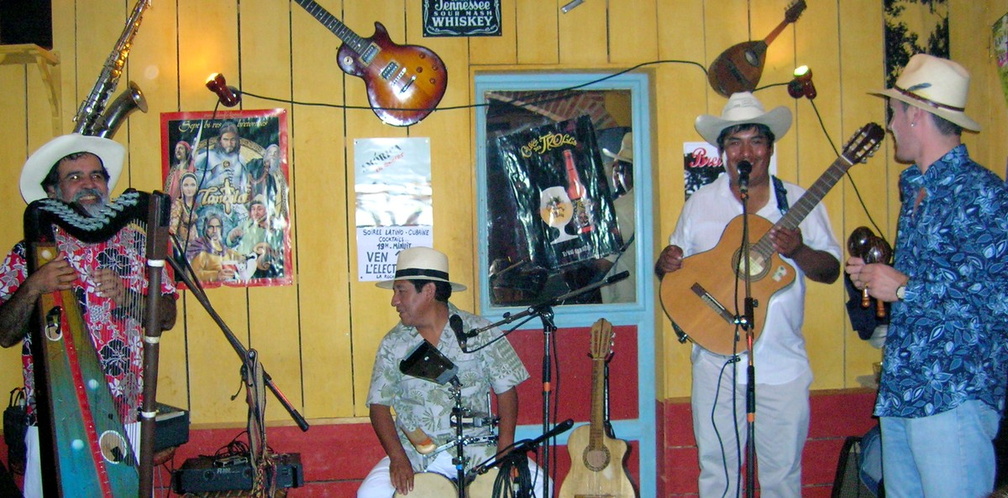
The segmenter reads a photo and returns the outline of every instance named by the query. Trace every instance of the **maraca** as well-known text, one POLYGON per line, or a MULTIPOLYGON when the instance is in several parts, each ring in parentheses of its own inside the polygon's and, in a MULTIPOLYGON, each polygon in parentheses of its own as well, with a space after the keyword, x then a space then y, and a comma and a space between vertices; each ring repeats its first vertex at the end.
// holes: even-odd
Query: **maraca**
MULTIPOLYGON (((872 236, 870 240, 867 248, 862 257, 866 264, 877 263, 889 264, 892 253, 892 249, 888 242, 879 237, 872 236)), ((877 305, 876 316, 883 319, 886 315, 883 300, 877 300, 877 305)), ((868 288, 864 288, 862 303, 862 307, 867 307, 869 304, 868 288)))

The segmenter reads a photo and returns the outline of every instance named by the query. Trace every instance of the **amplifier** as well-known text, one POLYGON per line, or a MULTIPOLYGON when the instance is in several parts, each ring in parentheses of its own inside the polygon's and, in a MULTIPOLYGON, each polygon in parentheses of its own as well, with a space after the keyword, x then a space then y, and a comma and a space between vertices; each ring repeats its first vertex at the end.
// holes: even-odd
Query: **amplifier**
POLYGON ((156 452, 167 448, 179 446, 188 442, 190 425, 189 412, 180 408, 160 403, 156 403, 154 450, 156 452))
MULTIPOLYGON (((251 490, 253 482, 253 469, 248 457, 244 454, 230 457, 216 458, 203 456, 186 460, 180 468, 173 473, 173 483, 174 491, 179 494, 215 492, 213 491, 251 490)), ((305 483, 299 453, 273 455, 276 466, 276 483, 278 489, 299 487, 305 483)))

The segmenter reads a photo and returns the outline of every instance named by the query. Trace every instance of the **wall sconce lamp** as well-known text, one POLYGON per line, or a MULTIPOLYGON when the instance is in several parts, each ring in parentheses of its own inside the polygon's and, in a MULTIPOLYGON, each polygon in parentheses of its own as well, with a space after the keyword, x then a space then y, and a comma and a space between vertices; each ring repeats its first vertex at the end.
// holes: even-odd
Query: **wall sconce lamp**
POLYGON ((225 78, 221 73, 214 73, 208 77, 206 84, 207 88, 214 92, 218 97, 220 104, 226 107, 235 107, 241 100, 241 96, 240 92, 237 88, 227 85, 225 78))
POLYGON ((787 85, 789 95, 796 99, 800 99, 802 97, 806 97, 811 100, 817 96, 817 92, 812 80, 812 71, 805 64, 795 69, 793 74, 795 78, 787 85))

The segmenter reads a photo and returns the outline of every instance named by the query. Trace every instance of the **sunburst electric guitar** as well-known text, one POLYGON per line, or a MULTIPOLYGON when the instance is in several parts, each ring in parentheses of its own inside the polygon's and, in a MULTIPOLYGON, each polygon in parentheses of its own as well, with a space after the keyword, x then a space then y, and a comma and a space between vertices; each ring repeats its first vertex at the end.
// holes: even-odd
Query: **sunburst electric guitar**
POLYGON ((344 42, 337 52, 337 63, 343 72, 364 79, 370 105, 375 114, 385 123, 394 126, 408 126, 419 122, 433 111, 443 96, 447 87, 447 73, 444 63, 433 51, 421 46, 396 44, 390 40, 386 29, 380 22, 375 22, 375 33, 369 38, 362 38, 313 0, 296 0, 296 2, 344 42))
POLYGON ((796 22, 806 7, 806 0, 797 0, 788 7, 785 13, 785 19, 763 40, 750 41, 739 43, 728 48, 718 56, 708 69, 708 78, 712 88, 723 96, 727 97, 736 92, 752 91, 758 84, 761 77, 768 45, 780 34, 787 25, 796 22))
MULTIPOLYGON (((682 342, 689 340, 714 353, 729 355, 746 350, 743 334, 739 334, 736 325, 737 310, 743 310, 744 294, 736 291, 744 288, 745 265, 740 263, 740 245, 742 238, 742 215, 729 222, 715 248, 684 258, 681 269, 663 276, 660 293, 662 304, 682 342)), ((749 216, 751 236, 761 236, 751 247, 748 272, 752 295, 756 300, 753 317, 754 340, 758 339, 763 327, 770 298, 777 292, 795 282, 795 270, 776 253, 767 233, 773 226, 794 230, 853 164, 866 161, 878 148, 884 136, 884 130, 877 123, 868 123, 861 128, 845 146, 843 152, 823 174, 775 225, 760 216, 749 216)))
POLYGON ((572 464, 570 471, 560 489, 559 498, 632 498, 638 496, 623 467, 628 448, 626 441, 609 437, 606 433, 604 419, 605 363, 612 350, 614 335, 611 323, 604 319, 600 319, 593 324, 591 336, 592 386, 590 423, 576 428, 568 438, 568 448, 572 464))

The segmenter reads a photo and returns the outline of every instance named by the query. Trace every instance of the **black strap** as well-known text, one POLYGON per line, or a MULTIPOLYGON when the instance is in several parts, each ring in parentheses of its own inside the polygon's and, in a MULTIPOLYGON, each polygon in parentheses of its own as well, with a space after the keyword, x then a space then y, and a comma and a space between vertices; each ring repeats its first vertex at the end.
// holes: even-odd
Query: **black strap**
POLYGON ((777 205, 782 215, 786 214, 789 209, 789 205, 787 197, 787 191, 782 181, 775 176, 772 176, 776 198, 777 205))

